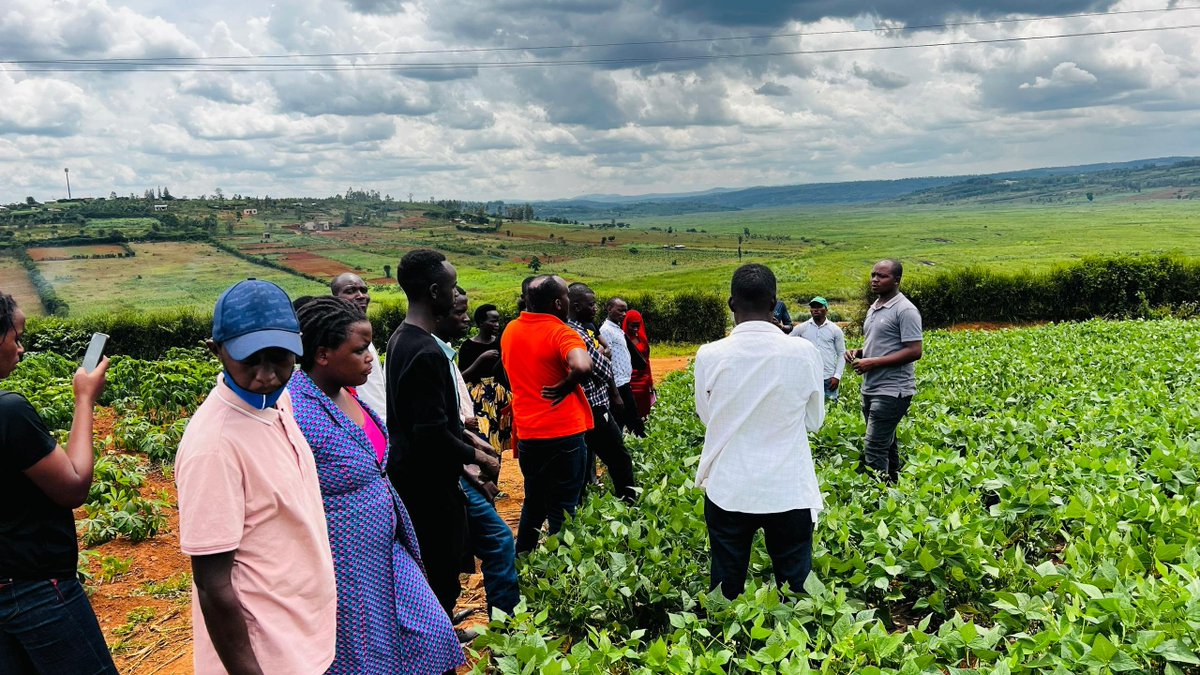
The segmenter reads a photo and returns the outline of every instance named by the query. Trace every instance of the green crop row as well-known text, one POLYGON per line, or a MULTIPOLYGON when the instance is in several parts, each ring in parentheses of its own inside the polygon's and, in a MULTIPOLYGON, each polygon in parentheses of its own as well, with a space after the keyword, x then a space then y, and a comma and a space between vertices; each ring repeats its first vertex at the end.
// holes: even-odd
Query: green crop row
MULTIPOLYGON (((681 373, 662 385, 647 439, 631 444, 643 491, 636 509, 603 495, 590 496, 570 525, 520 564, 524 601, 514 616, 496 621, 474 647, 491 653, 477 672, 492 664, 501 673, 607 672, 938 673, 1200 672, 1200 490, 1197 485, 1200 444, 1193 411, 1200 409, 1200 324, 1172 321, 1099 322, 985 333, 930 333, 918 372, 920 391, 899 436, 906 463, 899 485, 886 487, 855 471, 864 428, 853 375, 812 444, 826 505, 815 532, 813 573, 802 596, 757 583, 732 603, 708 592, 708 554, 700 491, 692 483, 705 431, 693 413, 691 376, 681 373)), ((769 561, 760 545, 751 560, 752 577, 769 579, 769 561)))

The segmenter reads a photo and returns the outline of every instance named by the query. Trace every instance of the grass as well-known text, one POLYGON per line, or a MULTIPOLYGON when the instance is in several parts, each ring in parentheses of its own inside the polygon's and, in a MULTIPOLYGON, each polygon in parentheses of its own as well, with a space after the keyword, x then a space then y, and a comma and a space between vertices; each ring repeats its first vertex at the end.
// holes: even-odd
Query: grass
POLYGON ((8 255, 0 257, 0 291, 12 295, 18 305, 26 315, 35 316, 43 315, 45 311, 35 288, 29 279, 27 270, 15 259, 8 255))
POLYGON ((160 598, 178 598, 190 592, 191 584, 191 575, 183 572, 160 582, 145 582, 140 589, 142 594, 160 598))
POLYGON ((133 244, 135 258, 50 261, 39 263, 39 268, 58 293, 70 304, 72 315, 129 310, 138 311, 176 307, 211 308, 222 291, 236 281, 252 277, 277 283, 292 296, 328 293, 327 287, 289 274, 243 261, 205 243, 173 243, 133 244))
POLYGON ((1200 247, 1200 203, 1184 200, 1105 201, 1041 205, 894 206, 790 208, 636 219, 629 228, 604 228, 544 223, 504 223, 496 233, 460 232, 449 224, 402 227, 396 224, 340 229, 329 235, 275 234, 273 238, 381 276, 384 263, 393 267, 410 248, 426 246, 443 250, 459 270, 460 283, 472 293, 472 303, 495 302, 511 305, 521 279, 533 273, 526 263, 536 255, 542 263, 541 272, 552 272, 591 284, 602 298, 652 289, 695 289, 725 294, 732 271, 743 262, 762 262, 772 267, 779 281, 781 295, 802 312, 804 299, 820 293, 844 313, 862 291, 870 265, 885 256, 903 259, 909 278, 956 266, 982 265, 1008 269, 1043 269, 1090 254, 1133 253, 1185 253, 1200 247), (737 255, 739 234, 743 236, 741 260, 737 255), (663 245, 686 248, 663 250, 663 245))
MULTIPOLYGON (((627 228, 506 221, 496 232, 467 232, 421 215, 422 205, 410 205, 387 221, 318 233, 301 233, 284 226, 297 222, 295 209, 272 211, 269 207, 218 234, 226 242, 240 246, 260 243, 263 231, 271 232, 271 243, 302 249, 357 270, 368 280, 381 280, 387 264, 394 275, 401 256, 416 247, 430 247, 443 251, 459 271, 459 283, 470 292, 472 305, 490 302, 512 307, 522 278, 534 274, 528 263, 537 256, 541 270, 590 284, 601 298, 650 291, 700 290, 726 295, 731 272, 742 262, 762 262, 774 269, 782 297, 802 315, 806 298, 820 294, 831 300, 834 311, 847 316, 863 289, 870 266, 883 257, 903 259, 908 279, 959 266, 980 265, 1008 270, 1040 270, 1090 254, 1191 252, 1200 248, 1200 200, 1163 200, 1128 195, 1045 205, 1030 204, 931 206, 902 205, 786 208, 631 219, 627 228)), ((279 281, 291 294, 325 292, 321 286, 225 256, 202 244, 160 244, 156 256, 140 255, 133 261, 78 261, 42 264, 43 272, 76 313, 176 306, 207 306, 232 280, 253 276, 279 281)), ((90 220, 89 227, 145 227, 145 219, 90 220)), ((377 288, 373 296, 382 300, 402 296, 394 281, 377 288)), ((341 220, 340 213, 304 210, 304 220, 341 220)), ((26 234, 36 237, 46 233, 44 226, 26 234)), ((183 214, 189 205, 177 202, 183 214)))

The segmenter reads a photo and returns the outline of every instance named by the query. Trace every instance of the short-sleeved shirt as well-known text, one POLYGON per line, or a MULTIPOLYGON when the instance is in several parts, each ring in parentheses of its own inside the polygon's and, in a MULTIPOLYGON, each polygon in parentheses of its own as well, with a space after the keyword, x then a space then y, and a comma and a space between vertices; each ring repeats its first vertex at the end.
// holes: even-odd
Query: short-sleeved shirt
POLYGON ((591 408, 582 389, 578 387, 556 405, 541 396, 542 387, 555 385, 568 375, 567 354, 576 349, 586 350, 586 346, 578 334, 558 318, 550 314, 523 312, 518 318, 508 324, 501 339, 503 364, 510 381, 513 398, 514 423, 523 440, 562 438, 583 433, 593 427, 591 408))
MULTIPOLYGON (((864 341, 863 358, 874 358, 889 355, 901 349, 904 343, 922 342, 922 319, 918 310, 902 293, 898 293, 886 303, 875 302, 868 310, 864 324, 864 341)), ((869 395, 912 396, 915 392, 915 364, 911 362, 900 366, 876 368, 864 374, 861 393, 869 395)))
POLYGON ((0 391, 0 579, 12 578, 25 580, 70 579, 76 576, 78 554, 74 518, 71 510, 54 503, 24 472, 54 451, 57 445, 40 416, 28 401, 20 394, 0 391))
POLYGON ((610 320, 605 320, 600 327, 600 333, 610 348, 612 353, 611 360, 614 373, 614 379, 617 387, 621 387, 630 383, 632 376, 632 359, 623 328, 610 320))
MULTIPOLYGON (((312 451, 292 415, 290 398, 285 391, 275 407, 260 411, 248 405, 223 383, 223 375, 188 423, 176 459, 181 549, 191 557, 235 551, 231 580, 242 609, 254 653, 265 673, 322 674, 333 661, 336 641, 336 583, 320 488, 312 451)), ((193 583, 192 600, 195 672, 199 675, 226 673, 210 638, 193 583)))

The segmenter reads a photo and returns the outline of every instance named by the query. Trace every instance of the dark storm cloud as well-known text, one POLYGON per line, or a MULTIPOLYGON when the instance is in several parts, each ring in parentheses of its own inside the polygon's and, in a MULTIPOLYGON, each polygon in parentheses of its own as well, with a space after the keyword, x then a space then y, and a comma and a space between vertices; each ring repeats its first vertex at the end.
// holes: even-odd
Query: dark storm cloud
POLYGON ((766 82, 753 91, 757 94, 765 96, 781 97, 790 95, 793 91, 788 86, 773 82, 766 82))
POLYGON ((909 84, 910 80, 907 76, 878 67, 864 67, 856 62, 853 67, 853 74, 874 87, 887 90, 899 89, 909 84))
POLYGON ((1105 9, 1116 4, 1114 0, 997 0, 986 2, 972 2, 968 0, 930 0, 922 3, 909 0, 876 0, 869 2, 837 0, 756 0, 752 2, 731 2, 727 0, 661 0, 659 10, 664 17, 677 16, 704 23, 729 26, 758 27, 780 26, 790 21, 814 21, 824 18, 851 18, 859 16, 871 16, 913 24, 934 22, 957 16, 999 17, 1011 14, 1026 14, 1042 16, 1105 9))
POLYGON ((383 15, 399 13, 403 11, 403 0, 347 0, 347 6, 353 11, 363 14, 383 15))

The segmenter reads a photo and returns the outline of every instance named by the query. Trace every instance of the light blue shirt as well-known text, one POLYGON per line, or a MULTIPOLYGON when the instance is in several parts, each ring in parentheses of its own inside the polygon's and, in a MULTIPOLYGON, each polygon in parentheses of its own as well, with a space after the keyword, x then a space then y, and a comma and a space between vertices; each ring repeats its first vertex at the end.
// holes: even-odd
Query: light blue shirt
POLYGON ((835 378, 841 379, 845 366, 844 353, 846 349, 843 331, 838 325, 828 320, 819 326, 811 319, 795 326, 789 335, 807 339, 817 348, 822 360, 824 379, 835 378))
MULTIPOLYGON (((456 350, 449 344, 444 341, 437 336, 431 334, 432 336, 447 358, 447 362, 452 381, 458 383, 461 379, 455 361, 457 354, 456 350)), ((461 408, 462 404, 462 399, 460 387, 456 386, 455 389, 457 405, 461 408)))

